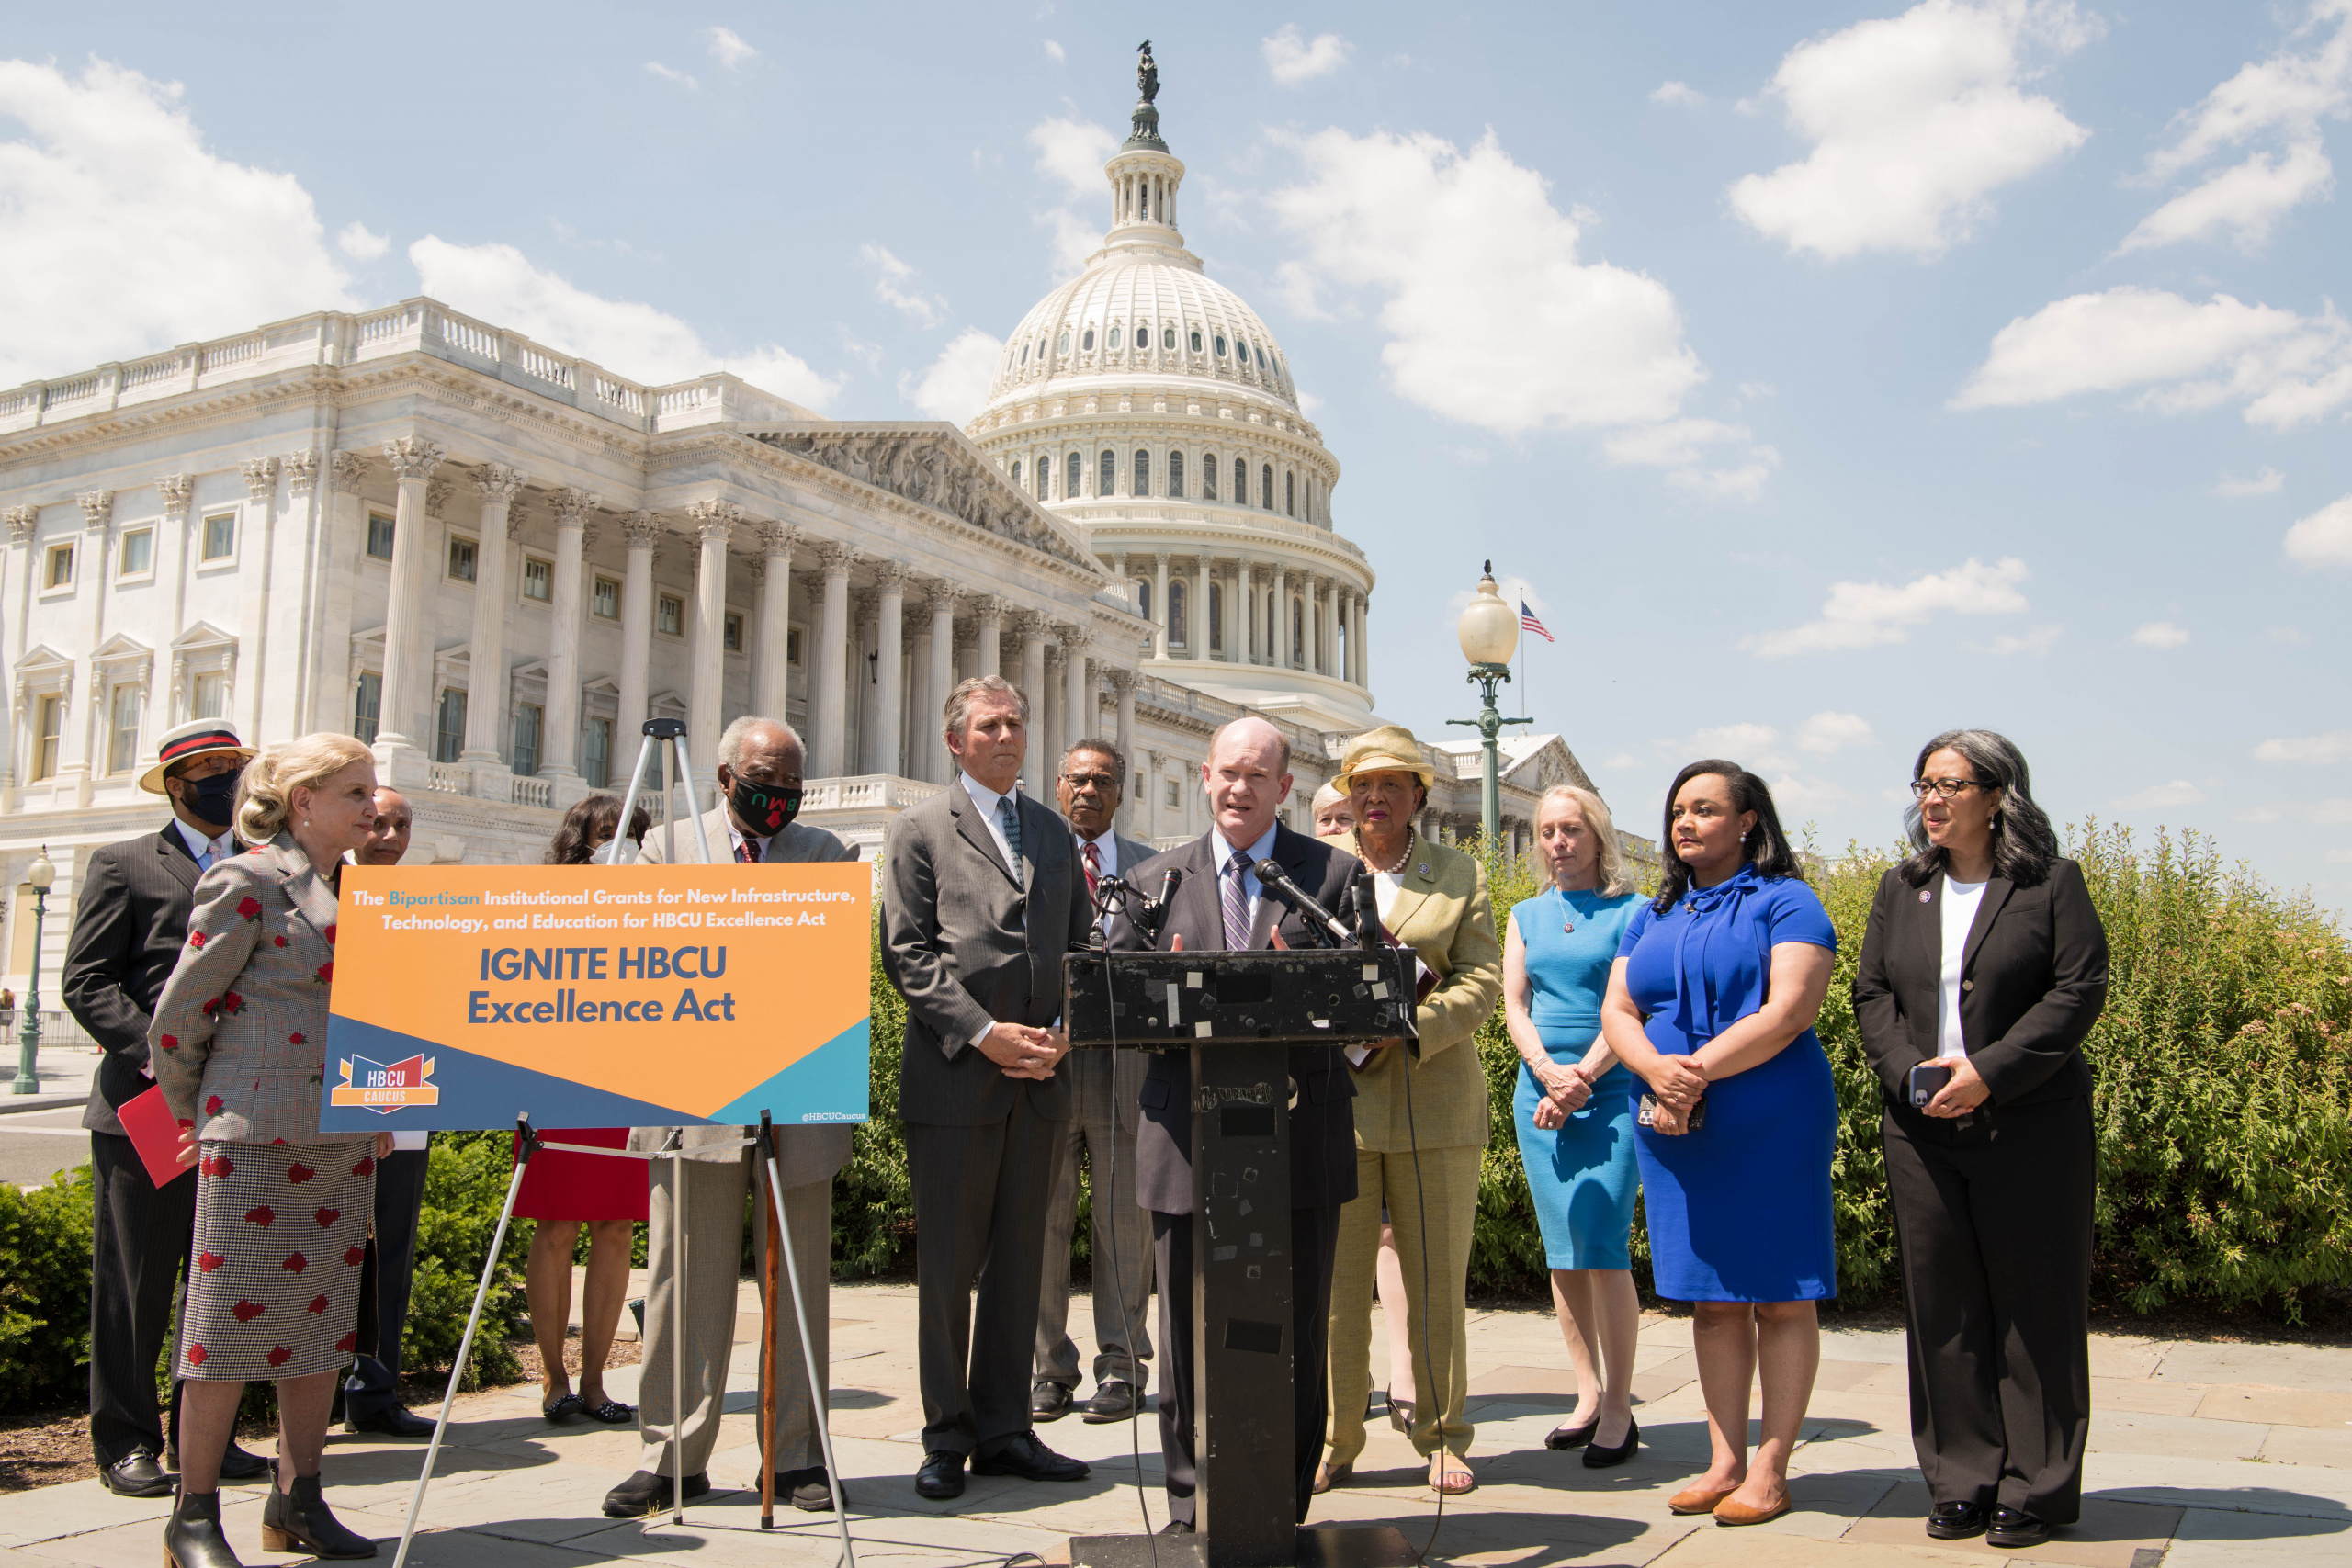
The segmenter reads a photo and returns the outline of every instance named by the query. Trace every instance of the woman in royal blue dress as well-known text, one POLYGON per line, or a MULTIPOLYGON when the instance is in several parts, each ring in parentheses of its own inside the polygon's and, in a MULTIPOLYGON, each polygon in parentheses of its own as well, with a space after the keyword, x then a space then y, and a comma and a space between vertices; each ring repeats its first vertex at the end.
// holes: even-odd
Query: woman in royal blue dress
POLYGON ((1803 879, 1764 781, 1733 762, 1711 759, 1685 766, 1670 788, 1665 817, 1665 875, 1659 895, 1636 913, 1621 945, 1603 1010, 1602 1033, 1615 1055, 1649 1086, 1636 1138, 1657 1291, 1694 1304, 1693 1348, 1708 1418, 1713 1458, 1704 1475, 1668 1502, 1676 1514, 1712 1513, 1719 1524, 1758 1524, 1789 1511, 1787 1469, 1820 1360, 1816 1303, 1837 1293, 1830 1176, 1838 1110, 1827 1062, 1813 1026, 1832 976, 1837 936, 1821 902, 1803 879), (1750 1382, 1762 1385, 1761 1440, 1751 1466, 1747 1443, 1750 1382))

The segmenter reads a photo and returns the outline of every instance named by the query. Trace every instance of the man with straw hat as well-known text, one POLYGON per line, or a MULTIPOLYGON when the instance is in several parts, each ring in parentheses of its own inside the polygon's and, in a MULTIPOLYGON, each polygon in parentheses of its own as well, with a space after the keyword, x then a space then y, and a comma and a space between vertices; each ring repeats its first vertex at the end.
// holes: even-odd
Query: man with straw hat
MULTIPOLYGON (((153 1087, 147 1046, 152 1009, 184 945, 197 879, 216 859, 239 852, 231 826, 238 778, 254 752, 226 721, 199 718, 163 735, 154 762, 138 780, 140 789, 169 798, 174 817, 158 831, 94 851, 81 878, 62 987, 67 1007, 104 1052, 83 1124, 91 1132, 95 1203, 90 1331, 90 1431, 101 1483, 119 1495, 151 1497, 172 1494, 180 1391, 173 1384, 168 1438, 155 1395, 155 1365, 173 1316, 177 1276, 191 1250, 197 1181, 185 1178, 156 1187, 118 1119, 115 1109, 153 1087)), ((220 1474, 231 1481, 266 1477, 269 1462, 231 1442, 220 1474)))

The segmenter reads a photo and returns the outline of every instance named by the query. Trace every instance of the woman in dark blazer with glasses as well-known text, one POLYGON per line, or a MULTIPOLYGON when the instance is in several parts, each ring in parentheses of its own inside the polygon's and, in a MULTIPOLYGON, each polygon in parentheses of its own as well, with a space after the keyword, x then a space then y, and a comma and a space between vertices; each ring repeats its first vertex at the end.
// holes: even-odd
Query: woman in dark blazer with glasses
POLYGON ((1852 995, 1865 1048, 1884 1092, 1883 1142, 1905 1282, 1915 1447, 1931 1495, 1927 1534, 1945 1540, 1984 1533, 1995 1546, 2030 1547, 2078 1518, 2089 1405, 2087 1303, 2096 1182, 2091 1073, 2081 1051, 2108 994, 2108 944, 2078 865, 2059 856, 2050 819, 2031 799, 2027 761, 2010 740, 1990 730, 1961 729, 1936 736, 1918 754, 1906 826, 1917 852, 1883 875, 1870 916, 1852 995))

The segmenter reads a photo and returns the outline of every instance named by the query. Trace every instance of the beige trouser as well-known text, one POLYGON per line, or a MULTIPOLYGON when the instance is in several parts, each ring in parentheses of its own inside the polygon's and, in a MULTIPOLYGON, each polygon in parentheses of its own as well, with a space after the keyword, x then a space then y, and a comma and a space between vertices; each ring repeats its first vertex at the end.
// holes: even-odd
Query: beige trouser
POLYGON ((1412 1443, 1425 1456, 1442 1446, 1456 1455, 1465 1454, 1475 1430, 1464 1416, 1467 1386, 1465 1280, 1478 1194, 1481 1149, 1476 1145, 1419 1151, 1418 1189, 1413 1153, 1382 1154, 1358 1149, 1358 1195, 1340 1209, 1329 1319, 1330 1386, 1327 1461, 1351 1464, 1365 1448, 1364 1414, 1372 1384, 1370 1321, 1384 1203, 1392 1224, 1404 1280, 1415 1390, 1412 1443))
MULTIPOLYGON (((682 1368, 687 1407, 682 1439, 684 1474, 703 1473, 718 1438, 734 1336, 741 1238, 751 1171, 744 1162, 688 1161, 686 1178, 686 1280, 682 1368)), ((646 1337, 639 1395, 642 1470, 663 1476, 673 1473, 669 1455, 670 1423, 674 1404, 671 1384, 673 1174, 671 1161, 651 1161, 646 1337)), ((787 1275, 778 1259, 779 1311, 767 1325, 775 1344, 775 1424, 769 1450, 777 1473, 822 1466, 820 1398, 806 1374, 787 1275)), ((831 1222, 830 1179, 783 1191, 821 1388, 829 1353, 828 1325, 831 1222)), ((767 1224, 763 1208, 752 1214, 757 1278, 764 1278, 767 1224)), ((768 1202, 764 1165, 756 1188, 761 1204, 768 1202)))

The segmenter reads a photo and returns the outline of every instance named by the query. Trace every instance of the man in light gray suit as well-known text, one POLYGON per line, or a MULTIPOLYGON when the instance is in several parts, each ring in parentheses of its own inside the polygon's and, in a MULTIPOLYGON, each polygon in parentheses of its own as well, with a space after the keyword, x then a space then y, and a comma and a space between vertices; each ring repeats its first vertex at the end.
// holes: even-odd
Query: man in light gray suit
MULTIPOLYGON (((1069 1056, 1059 1071, 1071 1078, 1075 1108, 1046 1222, 1040 1302, 1030 1408, 1034 1421, 1057 1420, 1072 1409, 1080 1358, 1067 1330, 1080 1152, 1086 1151, 1094 1199, 1091 1220, 1095 1393, 1080 1407, 1086 1423, 1100 1424, 1133 1418, 1148 1386, 1152 1350, 1146 1316, 1152 1288, 1152 1238, 1145 1213, 1135 1201, 1135 1157, 1141 1067, 1126 1063, 1114 1096, 1112 1054, 1087 1050, 1069 1056)), ((1101 878, 1125 875, 1153 852, 1148 846, 1116 832, 1114 825, 1123 799, 1126 761, 1108 739, 1084 739, 1070 746, 1061 762, 1056 795, 1072 831, 1091 898, 1101 878)))
POLYGON ((1057 1029, 1063 955, 1089 942, 1093 911, 1068 824, 1018 790, 1027 738, 1028 701, 1000 676, 962 682, 946 701, 943 729, 961 776, 889 824, 884 861, 881 964, 907 1002, 899 1098, 917 1222, 920 1381, 926 1415, 918 1495, 935 1501, 961 1495, 967 1455, 975 1473, 1074 1483, 1089 1474, 1086 1464, 1052 1452, 1035 1436, 1027 1399, 1046 1213, 1072 1108, 1069 1078, 1055 1072, 1069 1044, 1057 1029))
MULTIPOLYGON (((685 1175, 686 1273, 683 1325, 673 1306, 672 1235, 677 1207, 672 1162, 651 1161, 646 1338, 639 1396, 640 1468, 607 1494, 603 1508, 609 1517, 638 1517, 667 1507, 672 1493, 671 1421, 678 1402, 671 1388, 671 1336, 683 1328, 682 1365, 686 1410, 678 1448, 685 1500, 709 1491, 707 1465, 718 1436, 734 1329, 746 1192, 756 1190, 763 1216, 769 1203, 765 1162, 759 1150, 736 1146, 750 1129, 705 1126, 683 1131, 692 1170, 685 1175)), ((826 1404, 831 1179, 849 1156, 854 1129, 845 1125, 777 1127, 778 1168, 786 1219, 799 1270, 816 1368, 805 1367, 796 1321, 787 1309, 765 1325, 775 1346, 775 1427, 765 1444, 777 1495, 808 1511, 830 1511, 831 1504, 820 1430, 826 1404)), ((831 832, 795 821, 803 788, 805 748, 799 735, 781 721, 745 716, 732 722, 720 737, 717 773, 722 804, 701 819, 713 862, 833 862, 855 859, 854 852, 831 832)), ((633 1129, 628 1147, 649 1151, 665 1146, 670 1128, 633 1129)), ((640 852, 644 863, 664 863, 661 835, 649 832, 640 852)), ((755 1218, 752 1234, 763 1278, 768 1224, 755 1218)), ((679 845, 682 859, 694 853, 690 841, 679 845)))

